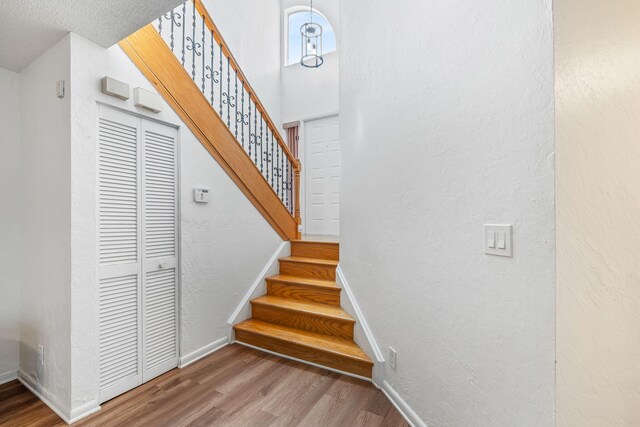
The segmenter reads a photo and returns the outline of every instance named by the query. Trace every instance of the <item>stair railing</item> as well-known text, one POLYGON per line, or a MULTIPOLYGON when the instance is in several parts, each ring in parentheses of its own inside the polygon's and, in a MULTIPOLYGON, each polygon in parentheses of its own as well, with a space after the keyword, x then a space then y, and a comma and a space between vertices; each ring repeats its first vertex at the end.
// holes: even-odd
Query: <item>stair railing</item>
POLYGON ((265 108, 257 96, 203 4, 201 0, 189 0, 162 16, 152 24, 214 110, 222 120, 292 216, 298 225, 298 237, 301 223, 299 195, 301 163, 291 152, 265 108))

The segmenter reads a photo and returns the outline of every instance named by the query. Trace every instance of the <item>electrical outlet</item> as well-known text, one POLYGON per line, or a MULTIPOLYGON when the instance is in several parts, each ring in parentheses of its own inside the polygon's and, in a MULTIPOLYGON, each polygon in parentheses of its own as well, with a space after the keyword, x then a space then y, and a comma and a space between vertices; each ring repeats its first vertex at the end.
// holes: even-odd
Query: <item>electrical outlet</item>
POLYGON ((45 362, 45 353, 44 346, 42 345, 38 345, 39 357, 39 362, 41 366, 44 366, 45 362))
POLYGON ((391 369, 396 370, 397 353, 395 349, 391 347, 389 347, 389 358, 388 362, 391 369))

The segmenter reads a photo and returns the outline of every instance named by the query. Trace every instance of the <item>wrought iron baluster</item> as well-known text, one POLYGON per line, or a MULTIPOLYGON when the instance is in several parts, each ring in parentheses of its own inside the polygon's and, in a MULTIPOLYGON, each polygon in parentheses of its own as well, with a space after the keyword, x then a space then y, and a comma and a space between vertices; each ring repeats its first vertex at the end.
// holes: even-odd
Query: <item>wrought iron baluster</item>
POLYGON ((248 110, 248 126, 249 144, 248 142, 249 149, 248 153, 250 158, 251 158, 252 150, 252 142, 251 121, 251 109, 252 101, 251 94, 252 93, 248 92, 249 101, 248 110))
MULTIPOLYGON (((238 115, 237 106, 234 111, 236 116, 235 123, 235 137, 237 141, 238 135, 238 115)), ((237 72, 234 73, 235 85, 235 98, 237 101, 238 97, 238 85, 237 72)))
POLYGON ((205 19, 204 15, 199 15, 202 19, 202 47, 203 51, 202 60, 202 93, 206 96, 205 91, 206 93, 205 86, 205 51, 206 47, 205 32, 205 19))
MULTIPOLYGON (((260 113, 260 140, 262 143, 263 133, 263 115, 261 111, 260 113)), ((260 157, 260 172, 263 173, 264 156, 262 154, 260 157)))
POLYGON ((278 195, 279 198, 280 196, 280 184, 281 170, 279 166, 280 162, 280 146, 278 145, 276 152, 276 192, 278 195))
POLYGON ((282 193, 281 198, 281 199, 284 203, 284 191, 285 193, 284 184, 285 179, 284 172, 284 165, 285 155, 284 150, 282 150, 281 165, 281 172, 280 176, 282 193))
POLYGON ((266 177, 267 182, 269 182, 270 172, 270 166, 271 160, 270 156, 271 154, 269 151, 269 130, 268 127, 265 133, 265 144, 263 154, 264 160, 266 163, 265 174, 266 172, 266 177))
POLYGON ((220 42, 219 47, 219 54, 220 56, 219 65, 219 113, 221 118, 223 118, 223 99, 222 101, 223 95, 222 85, 223 61, 223 52, 222 45, 220 42))
MULTIPOLYGON (((195 2, 192 2, 192 35, 191 40, 192 59, 192 80, 196 81, 195 80, 195 59, 197 51, 197 44, 195 40, 196 28, 196 19, 195 6, 195 2)), ((189 49, 189 45, 187 48, 189 49)))
MULTIPOLYGON (((183 25, 179 22, 177 22, 176 18, 181 18, 180 14, 176 12, 174 10, 167 13, 170 15, 171 25, 170 43, 170 47, 172 52, 174 51, 175 40, 174 29, 176 27, 180 27, 183 25)), ((167 17, 165 14, 165 18, 167 17)))
POLYGON ((185 33, 187 26, 187 2, 183 2, 185 3, 182 3, 182 65, 184 68, 184 60, 185 56, 184 52, 185 44, 185 37, 186 33, 185 33))
POLYGON ((205 68, 208 72, 205 77, 210 80, 210 103, 213 108, 214 104, 214 87, 216 86, 213 84, 218 82, 214 77, 219 73, 213 69, 214 65, 214 57, 215 53, 214 48, 215 44, 213 30, 210 31, 211 37, 211 46, 210 65, 207 65, 205 68))
POLYGON ((229 97, 230 99, 230 59, 227 55, 227 91, 226 95, 227 113, 227 125, 230 130, 230 124, 230 107, 231 103, 229 97))
POLYGON ((183 17, 182 34, 182 38, 181 61, 183 68, 185 64, 185 43, 186 37, 185 39, 186 33, 186 3, 187 2, 183 3, 183 17))
POLYGON ((244 142, 244 132, 245 126, 244 105, 244 96, 245 90, 244 85, 244 81, 242 81, 242 86, 241 91, 242 89, 241 110, 241 118, 242 122, 241 131, 241 144, 243 148, 245 147, 244 142))
POLYGON ((254 109, 254 134, 253 138, 255 146, 254 149, 254 164, 257 165, 257 154, 259 150, 259 145, 257 139, 257 104, 254 109))
POLYGON ((275 186, 274 185, 274 164, 273 160, 274 146, 274 135, 272 131, 271 138, 271 156, 272 160, 271 165, 271 187, 275 186))
POLYGON ((288 182, 289 172, 289 162, 287 157, 287 161, 285 163, 285 172, 286 182, 284 186, 285 192, 285 204, 289 209, 289 185, 288 187, 289 181, 288 182))

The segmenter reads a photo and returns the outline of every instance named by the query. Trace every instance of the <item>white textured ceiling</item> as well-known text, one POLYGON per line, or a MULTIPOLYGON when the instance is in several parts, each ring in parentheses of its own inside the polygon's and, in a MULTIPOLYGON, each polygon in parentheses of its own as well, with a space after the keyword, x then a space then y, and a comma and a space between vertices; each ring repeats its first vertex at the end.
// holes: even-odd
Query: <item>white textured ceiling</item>
POLYGON ((111 46, 182 2, 182 0, 0 0, 0 67, 18 72, 71 31, 105 47, 111 46))

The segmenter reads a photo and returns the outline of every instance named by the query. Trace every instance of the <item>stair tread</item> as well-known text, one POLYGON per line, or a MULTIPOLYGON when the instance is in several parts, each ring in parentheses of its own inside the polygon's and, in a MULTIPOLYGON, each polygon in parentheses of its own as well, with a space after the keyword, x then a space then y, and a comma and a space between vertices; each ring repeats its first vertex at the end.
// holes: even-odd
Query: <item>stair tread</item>
POLYGON ((338 266, 339 262, 338 261, 322 259, 315 258, 311 258, 292 256, 284 257, 279 260, 286 261, 299 262, 304 263, 324 265, 333 266, 338 266))
POLYGON ((330 305, 321 303, 310 302, 269 295, 265 295, 257 298, 251 301, 253 303, 264 304, 297 311, 334 318, 347 321, 354 321, 354 319, 345 311, 339 306, 330 305))
POLYGON ((301 243, 318 244, 335 245, 339 245, 339 241, 335 240, 336 241, 330 240, 310 239, 294 239, 290 241, 293 243, 301 243))
POLYGON ((341 289, 337 286, 336 281, 311 278, 300 277, 296 276, 288 275, 277 275, 266 278, 267 280, 271 280, 283 282, 323 287, 337 289, 341 289))
POLYGON ((333 337, 270 323, 254 319, 250 319, 237 324, 234 328, 261 335, 299 344, 311 348, 347 357, 368 363, 372 363, 368 356, 360 349, 356 343, 348 339, 333 337))

